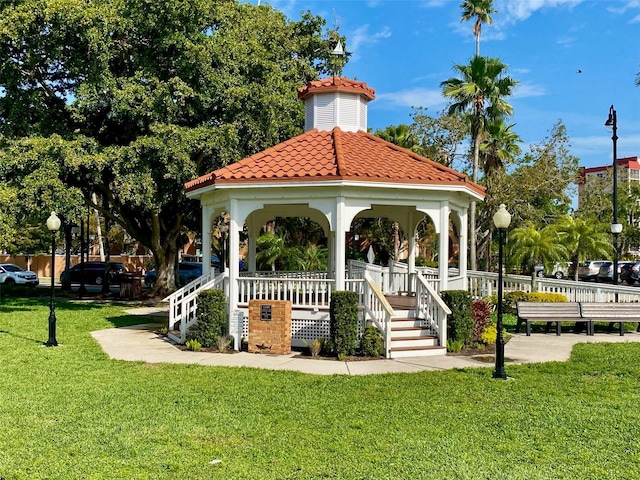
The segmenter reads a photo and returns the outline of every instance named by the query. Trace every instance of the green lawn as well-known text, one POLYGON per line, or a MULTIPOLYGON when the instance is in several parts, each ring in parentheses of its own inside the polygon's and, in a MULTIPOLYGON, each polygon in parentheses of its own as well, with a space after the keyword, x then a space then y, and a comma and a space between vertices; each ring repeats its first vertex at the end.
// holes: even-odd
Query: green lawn
POLYGON ((157 365, 109 360, 90 335, 89 331, 135 323, 138 319, 126 316, 120 307, 58 301, 58 348, 46 348, 48 310, 47 299, 16 300, 3 297, 0 306, 0 479, 332 479, 540 479, 559 478, 596 479, 635 478, 640 470, 640 428, 637 413, 640 403, 640 344, 577 345, 570 362, 506 367, 512 381, 492 380, 490 368, 359 377, 307 375, 303 373, 177 365, 157 365))

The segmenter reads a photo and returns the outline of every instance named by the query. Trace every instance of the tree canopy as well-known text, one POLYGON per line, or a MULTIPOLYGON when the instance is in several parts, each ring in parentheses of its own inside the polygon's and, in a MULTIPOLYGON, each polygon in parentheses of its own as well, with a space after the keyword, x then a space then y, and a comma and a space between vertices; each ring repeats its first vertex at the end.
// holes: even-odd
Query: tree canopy
POLYGON ((28 0, 2 4, 0 23, 0 132, 2 140, 0 177, 5 183, 0 195, 12 196, 12 187, 29 179, 33 180, 26 188, 31 214, 45 218, 53 208, 72 223, 79 204, 90 204, 152 251, 159 269, 157 288, 165 292, 175 286, 176 241, 186 226, 198 227, 193 202, 186 200, 183 184, 190 179, 288 139, 302 130, 304 113, 295 89, 327 70, 335 41, 343 39, 334 31, 323 32, 325 20, 306 12, 299 21, 292 21, 267 5, 257 6, 232 0, 177 0, 173 2, 148 2, 144 0, 100 0, 88 3, 82 0, 28 0))

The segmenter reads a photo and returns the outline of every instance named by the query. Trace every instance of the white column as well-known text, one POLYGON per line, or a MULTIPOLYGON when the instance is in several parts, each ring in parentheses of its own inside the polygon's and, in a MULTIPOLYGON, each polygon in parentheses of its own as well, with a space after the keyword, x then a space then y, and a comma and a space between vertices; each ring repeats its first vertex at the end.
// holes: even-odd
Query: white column
POLYGON ((211 220, 213 213, 213 207, 209 205, 202 205, 202 255, 203 273, 208 273, 211 268, 211 220))
POLYGON ((256 225, 257 223, 253 217, 250 217, 247 222, 248 233, 247 250, 247 260, 246 262, 248 271, 252 272, 256 272, 256 252, 257 238, 260 232, 262 225, 256 225))
POLYGON ((468 210, 466 209, 463 211, 459 211, 458 214, 460 219, 459 238, 459 273, 463 280, 463 289, 468 289, 468 280, 467 276, 468 258, 468 210))
POLYGON ((448 202, 442 202, 440 209, 439 227, 440 232, 439 235, 439 253, 438 255, 439 259, 438 266, 440 282, 440 291, 448 289, 448 270, 449 248, 449 226, 450 208, 448 202))
POLYGON ((228 253, 229 257, 228 278, 229 283, 228 294, 229 333, 234 339, 234 349, 239 350, 241 346, 242 330, 242 323, 239 319, 237 314, 239 287, 238 289, 239 267, 239 234, 242 228, 238 223, 239 210, 237 200, 231 200, 229 214, 229 249, 228 253))
POLYGON ((334 255, 335 263, 335 290, 345 290, 345 273, 346 251, 346 231, 349 227, 346 220, 345 202, 343 196, 336 200, 336 216, 335 223, 333 227, 335 231, 334 255))

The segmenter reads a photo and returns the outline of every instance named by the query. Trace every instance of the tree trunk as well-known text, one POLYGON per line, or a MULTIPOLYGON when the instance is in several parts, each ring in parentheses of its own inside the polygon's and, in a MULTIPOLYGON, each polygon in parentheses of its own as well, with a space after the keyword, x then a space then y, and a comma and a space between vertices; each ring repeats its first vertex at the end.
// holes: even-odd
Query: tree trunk
MULTIPOLYGON (((477 250, 476 219, 476 202, 472 201, 470 206, 469 225, 469 243, 470 265, 470 270, 477 270, 477 250)), ((473 170, 473 182, 477 183, 478 179, 479 161, 480 135, 476 134, 474 141, 473 170)))
MULTIPOLYGON (((65 222, 63 229, 64 233, 65 243, 65 270, 69 270, 71 266, 71 261, 70 256, 71 256, 72 234, 72 225, 65 222)), ((71 291, 71 283, 68 276, 64 276, 64 280, 66 280, 62 282, 62 290, 71 291)))

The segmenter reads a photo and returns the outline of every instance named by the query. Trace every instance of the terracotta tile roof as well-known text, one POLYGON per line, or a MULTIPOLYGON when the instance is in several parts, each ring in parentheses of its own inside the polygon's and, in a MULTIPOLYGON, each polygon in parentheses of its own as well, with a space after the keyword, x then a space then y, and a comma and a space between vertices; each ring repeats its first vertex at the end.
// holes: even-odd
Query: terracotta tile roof
POLYGON ((366 83, 337 76, 333 76, 310 82, 306 86, 298 88, 298 98, 303 99, 312 94, 322 92, 334 92, 339 91, 353 93, 359 93, 371 100, 375 100, 375 90, 367 86, 366 83))
POLYGON ((484 187, 475 184, 465 175, 365 132, 345 132, 336 127, 331 131, 320 131, 314 129, 242 160, 204 175, 185 184, 188 193, 210 185, 275 182, 322 182, 340 180, 428 185, 465 186, 483 196, 485 192, 484 187))

